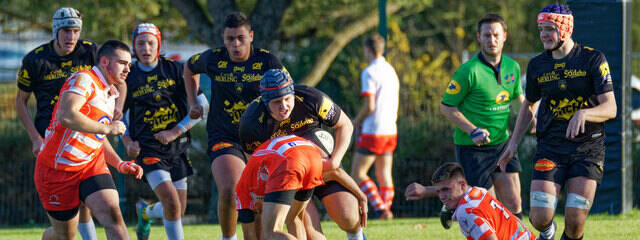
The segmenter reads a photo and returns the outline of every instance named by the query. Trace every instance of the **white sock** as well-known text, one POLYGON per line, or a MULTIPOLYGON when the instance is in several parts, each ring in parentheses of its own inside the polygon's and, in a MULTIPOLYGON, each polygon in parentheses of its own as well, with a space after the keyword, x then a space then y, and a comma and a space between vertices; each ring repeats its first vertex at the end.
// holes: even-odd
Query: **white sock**
POLYGON ((364 240, 364 237, 363 232, 361 227, 358 232, 354 234, 347 232, 346 233, 348 240, 364 240))
POLYGON ((545 238, 549 238, 554 235, 556 228, 554 226, 553 221, 545 230, 540 232, 541 237, 545 238))
POLYGON ((179 219, 175 221, 171 221, 164 219, 163 218, 163 222, 165 230, 165 231, 169 240, 184 240, 184 234, 181 219, 179 219))
POLYGON ((152 219, 157 218, 163 218, 163 207, 161 202, 158 202, 151 204, 146 208, 145 212, 148 218, 152 219))
POLYGON ((225 238, 223 235, 222 240, 237 240, 235 233, 233 236, 229 238, 225 238))
POLYGON ((95 225, 92 219, 90 219, 87 223, 79 222, 78 226, 78 230, 83 240, 98 240, 96 232, 95 225))

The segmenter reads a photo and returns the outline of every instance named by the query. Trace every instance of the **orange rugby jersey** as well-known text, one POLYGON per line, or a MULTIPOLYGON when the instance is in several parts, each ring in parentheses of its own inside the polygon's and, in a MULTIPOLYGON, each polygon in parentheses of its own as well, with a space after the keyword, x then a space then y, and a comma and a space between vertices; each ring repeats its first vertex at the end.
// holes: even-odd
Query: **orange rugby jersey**
POLYGON ((237 196, 236 203, 236 209, 250 209, 254 211, 256 200, 262 200, 266 193, 285 190, 301 190, 310 189, 323 184, 322 177, 322 163, 320 150, 312 143, 305 139, 294 135, 289 135, 278 137, 265 142, 258 147, 249 160, 236 187, 237 196), (289 179, 292 181, 280 181, 285 180, 273 175, 277 170, 281 170, 284 168, 290 169, 295 168, 305 173, 298 179, 289 179), (286 164, 285 161, 295 161, 297 164, 286 164))
MULTIPOLYGON (((36 160, 43 164, 51 168, 64 171, 80 171, 84 166, 97 158, 103 150, 103 143, 105 140, 105 135, 101 134, 87 133, 75 131, 67 128, 59 124, 56 114, 59 102, 55 106, 52 116, 52 120, 46 131, 43 146, 36 160)), ((104 124, 110 124, 114 110, 115 100, 118 96, 117 89, 110 89, 109 84, 96 66, 89 70, 85 70, 77 72, 67 79, 60 91, 59 97, 66 92, 71 92, 82 96, 87 100, 80 109, 81 113, 87 116, 91 119, 104 124), (114 94, 109 94, 111 90, 114 94)))
POLYGON ((508 210, 501 203, 488 193, 486 189, 478 187, 474 187, 468 189, 459 203, 453 216, 453 220, 459 222, 461 232, 470 240, 481 240, 486 239, 495 233, 498 239, 517 240, 533 240, 536 238, 519 219, 508 210))

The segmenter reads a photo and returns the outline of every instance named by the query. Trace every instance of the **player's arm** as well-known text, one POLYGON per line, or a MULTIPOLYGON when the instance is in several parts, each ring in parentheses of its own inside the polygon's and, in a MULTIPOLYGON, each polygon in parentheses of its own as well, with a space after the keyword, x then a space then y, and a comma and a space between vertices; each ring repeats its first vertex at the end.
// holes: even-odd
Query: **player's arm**
POLYGON ((82 132, 112 135, 118 135, 123 134, 126 128, 124 124, 120 121, 116 120, 107 125, 101 123, 93 120, 80 112, 80 108, 85 104, 86 98, 83 96, 74 92, 66 91, 61 96, 57 111, 56 118, 61 125, 67 128, 77 131, 82 132))
POLYGON ((526 130, 533 119, 534 113, 537 109, 538 104, 539 100, 536 102, 530 102, 526 99, 524 99, 517 118, 515 127, 513 131, 513 135, 509 141, 507 148, 502 154, 497 164, 499 165, 502 171, 504 171, 508 162, 517 154, 518 146, 524 136, 526 130))
POLYGON ((30 139, 32 143, 32 152, 36 157, 38 153, 42 144, 43 139, 42 138, 35 127, 33 120, 31 118, 31 114, 27 104, 32 93, 18 89, 16 100, 16 111, 21 122, 25 128, 30 139))
POLYGON ((203 107, 197 104, 197 91, 199 88, 199 74, 193 73, 189 67, 189 64, 184 64, 184 70, 183 75, 187 99, 190 109, 189 115, 193 118, 199 118, 203 116, 203 107))
POLYGON ((337 181, 341 185, 351 192, 358 200, 360 210, 361 218, 360 222, 362 227, 366 227, 366 222, 368 210, 367 199, 366 195, 361 191, 357 183, 341 168, 337 168, 326 171, 323 171, 322 177, 325 182, 330 181, 337 181))
POLYGON ((135 175, 136 179, 141 179, 143 175, 143 169, 139 165, 135 164, 133 160, 131 161, 124 161, 120 158, 111 145, 108 139, 106 139, 103 144, 105 153, 105 160, 108 164, 117 169, 119 173, 126 174, 130 174, 135 175))
POLYGON ((335 146, 331 155, 331 157, 323 164, 328 164, 325 169, 335 169, 340 167, 341 161, 349 146, 353 132, 353 125, 347 114, 340 110, 340 115, 337 123, 332 127, 335 131, 335 146))
MULTIPOLYGON (((531 128, 530 134, 535 134, 536 127, 537 121, 536 113, 540 102, 538 101, 537 103, 536 101, 532 107, 533 111, 533 116, 530 124, 531 128)), ((519 112, 519 110, 523 105, 525 99, 524 95, 520 94, 518 98, 513 99, 511 102, 511 106, 514 110, 519 112)))
POLYGON ((582 109, 578 111, 574 114, 569 122, 566 133, 566 138, 573 138, 585 132, 585 123, 588 122, 600 123, 616 117, 617 107, 613 91, 610 91, 597 95, 597 99, 599 104, 594 107, 590 108, 582 109))
POLYGON ((363 97, 363 104, 360 109, 354 120, 354 122, 356 126, 360 125, 365 118, 372 113, 375 109, 376 104, 375 95, 371 94, 365 94, 363 97))
MULTIPOLYGON (((155 139, 162 143, 162 144, 166 145, 172 142, 180 136, 185 133, 202 120, 202 118, 193 118, 192 119, 190 115, 186 115, 180 122, 171 129, 162 131, 154 134, 155 139)), ((208 101, 203 92, 197 96, 196 101, 198 105, 202 107, 203 111, 202 116, 208 115, 209 107, 208 101)))
POLYGON ((405 191, 405 198, 408 200, 417 200, 428 197, 438 197, 437 187, 433 186, 425 186, 420 184, 416 182, 414 182, 407 187, 405 191))

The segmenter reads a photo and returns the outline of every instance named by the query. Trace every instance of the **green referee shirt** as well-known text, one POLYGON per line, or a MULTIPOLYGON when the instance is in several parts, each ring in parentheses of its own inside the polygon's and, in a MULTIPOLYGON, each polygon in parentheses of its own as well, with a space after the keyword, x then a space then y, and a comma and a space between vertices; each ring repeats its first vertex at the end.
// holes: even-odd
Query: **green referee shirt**
MULTIPOLYGON (((502 55, 501 63, 495 68, 486 62, 480 53, 459 67, 455 73, 452 80, 448 85, 442 100, 442 104, 449 106, 456 107, 475 126, 489 130, 491 140, 487 145, 493 145, 500 144, 509 138, 508 128, 508 122, 510 110, 510 103, 512 99, 517 99, 522 92, 520 80, 520 68, 517 62, 507 56, 502 55)), ((454 136, 454 143, 457 145, 474 145, 473 141, 467 133, 456 126, 454 136)))

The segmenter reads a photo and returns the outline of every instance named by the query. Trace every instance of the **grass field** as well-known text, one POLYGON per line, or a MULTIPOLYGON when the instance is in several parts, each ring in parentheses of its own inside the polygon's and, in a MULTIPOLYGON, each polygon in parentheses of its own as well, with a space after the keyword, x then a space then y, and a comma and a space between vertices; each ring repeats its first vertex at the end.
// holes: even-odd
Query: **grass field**
MULTIPOLYGON (((457 225, 448 230, 443 229, 440 225, 438 218, 411 218, 409 219, 397 219, 390 221, 371 221, 365 230, 368 240, 404 239, 408 240, 421 239, 464 239, 457 225)), ((640 210, 635 209, 632 213, 621 215, 592 215, 588 218, 585 230, 585 239, 627 240, 640 239, 640 210)), ((23 228, 0 228, 0 239, 15 239, 24 240, 39 239, 45 227, 25 227, 23 228)), ((219 225, 185 225, 185 239, 221 239, 219 225)), ((345 234, 332 222, 323 222, 324 232, 328 239, 346 239, 345 234)), ((153 225, 150 239, 166 239, 162 225, 153 225)), ((563 216, 556 216, 560 233, 555 237, 559 240, 563 227, 563 216)), ((98 232, 99 239, 106 239, 103 229, 99 227, 98 232)), ((131 237, 135 240, 134 225, 130 224, 129 228, 131 237)), ((238 227, 238 239, 242 239, 239 225, 238 227)), ((525 223, 532 229, 527 219, 525 223)), ((75 239, 81 239, 77 235, 75 239)))

